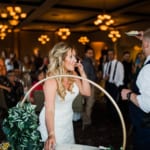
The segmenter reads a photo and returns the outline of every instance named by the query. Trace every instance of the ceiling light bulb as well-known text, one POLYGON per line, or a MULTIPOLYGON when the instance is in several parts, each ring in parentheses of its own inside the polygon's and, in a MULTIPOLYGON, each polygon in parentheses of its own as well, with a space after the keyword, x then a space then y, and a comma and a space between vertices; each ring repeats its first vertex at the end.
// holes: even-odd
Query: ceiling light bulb
POLYGON ((112 34, 108 34, 108 37, 111 38, 114 36, 112 34))
POLYGON ((104 18, 109 20, 110 18, 111 20, 111 16, 107 14, 104 14, 104 18))
POLYGON ((67 38, 67 37, 68 36, 64 35, 60 37, 64 40, 68 39, 67 38))
POLYGON ((7 18, 8 15, 6 14, 8 13, 2 12, 1 15, 2 18, 7 18))
POLYGON ((111 25, 110 21, 106 21, 105 23, 107 26, 111 25))
POLYGON ((120 34, 116 34, 116 37, 119 38, 122 36, 120 34))
POLYGON ((47 38, 46 41, 49 42, 50 40, 50 38, 47 38))
POLYGON ((41 44, 46 44, 46 42, 45 41, 41 41, 41 44))
POLYGON ((26 18, 27 16, 27 14, 25 13, 21 13, 20 16, 22 18, 26 18))
POLYGON ((20 18, 18 17, 20 16, 17 15, 13 16, 13 19, 17 19, 16 20, 20 18))
POLYGON ((13 31, 10 29, 9 28, 7 32, 10 33, 13 31))
POLYGON ((5 37, 0 37, 2 41, 3 39, 4 41, 5 37))
POLYGON ((9 21, 10 25, 15 26, 19 24, 19 21, 14 19, 10 20, 9 21))
POLYGON ((101 20, 104 20, 105 19, 103 15, 98 15, 98 17, 97 18, 101 20))
POLYGON ((16 12, 12 11, 10 12, 10 16, 15 16, 16 14, 16 12))
POLYGON ((112 40, 114 42, 118 41, 117 40, 117 38, 113 37, 112 40))
POLYGON ((112 19, 108 21, 111 23, 109 24, 114 24, 114 20, 112 19))
POLYGON ((0 24, 0 30, 3 26, 3 24, 0 24))
POLYGON ((106 31, 108 28, 108 26, 104 25, 100 25, 100 27, 99 28, 104 31, 106 31))
POLYGON ((15 6, 14 9, 17 13, 21 13, 22 11, 21 7, 17 6, 15 6))
POLYGON ((8 6, 7 5, 6 10, 10 12, 13 11, 13 7, 12 6, 8 6))

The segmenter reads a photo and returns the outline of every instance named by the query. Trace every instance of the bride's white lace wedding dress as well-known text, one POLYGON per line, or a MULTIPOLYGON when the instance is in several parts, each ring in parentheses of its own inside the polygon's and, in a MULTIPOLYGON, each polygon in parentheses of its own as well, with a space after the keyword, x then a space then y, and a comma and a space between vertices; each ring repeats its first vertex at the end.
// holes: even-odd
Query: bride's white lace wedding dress
MULTIPOLYGON (((58 94, 56 95, 55 106, 55 120, 54 124, 55 126, 55 130, 56 144, 71 144, 75 143, 74 137, 74 133, 72 121, 73 117, 72 103, 76 96, 78 95, 79 91, 78 86, 75 84, 74 83, 72 92, 67 91, 67 93, 64 100, 62 100, 60 96, 58 94)), ((40 125, 38 129, 40 132, 42 137, 42 141, 46 141, 48 136, 47 130, 45 122, 45 108, 44 106, 41 112, 39 117, 40 125)))

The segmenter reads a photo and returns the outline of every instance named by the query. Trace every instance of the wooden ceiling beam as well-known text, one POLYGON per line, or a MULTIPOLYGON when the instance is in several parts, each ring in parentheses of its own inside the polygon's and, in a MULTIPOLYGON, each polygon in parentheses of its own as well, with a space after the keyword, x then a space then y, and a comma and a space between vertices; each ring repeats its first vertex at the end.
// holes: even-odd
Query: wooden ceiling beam
POLYGON ((25 25, 26 25, 31 22, 37 18, 38 18, 45 13, 52 7, 57 3, 60 1, 58 0, 45 0, 44 3, 39 6, 40 7, 35 8, 33 12, 22 22, 20 24, 18 27, 19 28, 25 25))

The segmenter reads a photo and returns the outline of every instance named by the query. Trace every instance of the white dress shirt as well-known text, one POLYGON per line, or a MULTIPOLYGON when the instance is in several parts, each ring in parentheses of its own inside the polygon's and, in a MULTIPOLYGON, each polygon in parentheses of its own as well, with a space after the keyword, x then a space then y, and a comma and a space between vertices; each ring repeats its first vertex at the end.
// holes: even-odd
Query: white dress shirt
POLYGON ((8 57, 5 61, 6 70, 9 71, 14 69, 14 65, 13 64, 9 58, 8 57))
MULTIPOLYGON (((114 61, 111 61, 111 68, 109 80, 110 83, 114 83, 118 88, 120 85, 123 85, 124 75, 124 70, 123 66, 121 62, 116 60, 112 60, 114 61), (116 63, 117 62, 116 72, 113 80, 113 77, 116 63)), ((108 70, 110 63, 110 62, 106 63, 105 63, 104 67, 104 71, 103 78, 105 78, 108 74, 108 70)))
MULTIPOLYGON (((140 95, 137 96, 138 103, 140 108, 145 112, 147 113, 150 112, 150 64, 148 64, 144 66, 139 73, 137 79, 136 83, 139 89, 140 95)), ((144 63, 145 64, 150 60, 150 56, 148 56, 144 63)))

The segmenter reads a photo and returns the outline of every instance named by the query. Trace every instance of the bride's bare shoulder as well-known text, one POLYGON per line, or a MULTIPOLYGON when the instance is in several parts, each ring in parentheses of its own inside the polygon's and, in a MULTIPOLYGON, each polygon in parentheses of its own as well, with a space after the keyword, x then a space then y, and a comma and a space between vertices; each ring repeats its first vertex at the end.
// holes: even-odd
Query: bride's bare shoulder
POLYGON ((44 87, 50 87, 51 86, 53 88, 57 88, 57 83, 55 79, 49 79, 44 82, 44 87))

